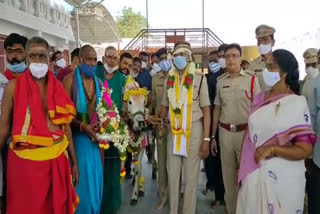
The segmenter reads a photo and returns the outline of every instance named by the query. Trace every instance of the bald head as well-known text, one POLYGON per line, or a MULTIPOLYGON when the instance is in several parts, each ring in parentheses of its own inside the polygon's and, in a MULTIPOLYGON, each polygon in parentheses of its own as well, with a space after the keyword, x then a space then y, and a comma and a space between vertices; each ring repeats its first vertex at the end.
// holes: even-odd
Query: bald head
POLYGON ((88 65, 94 66, 97 65, 97 55, 95 50, 92 46, 88 45, 83 45, 85 46, 81 47, 80 52, 80 56, 82 60, 82 62, 88 65))

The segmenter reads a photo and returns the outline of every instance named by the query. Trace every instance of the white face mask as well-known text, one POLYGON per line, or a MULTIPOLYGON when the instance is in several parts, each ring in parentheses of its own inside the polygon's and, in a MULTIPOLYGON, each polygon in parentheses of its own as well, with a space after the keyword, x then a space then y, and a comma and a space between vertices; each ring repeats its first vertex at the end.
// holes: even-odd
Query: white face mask
POLYGON ((143 69, 147 67, 147 65, 143 60, 141 63, 141 68, 143 68, 143 69))
POLYGON ((268 45, 259 45, 259 52, 262 56, 263 55, 270 53, 272 51, 272 47, 271 44, 266 44, 268 45))
POLYGON ((136 78, 137 77, 139 73, 135 73, 135 72, 131 70, 130 73, 130 75, 134 78, 136 78))
POLYGON ((110 68, 107 64, 106 62, 104 65, 104 67, 107 72, 108 73, 112 73, 118 69, 118 66, 116 66, 112 68, 110 68))
POLYGON ((154 63, 152 67, 152 71, 151 69, 150 73, 152 77, 154 75, 161 71, 161 67, 158 65, 160 64, 154 63))
POLYGON ((264 81, 266 86, 270 88, 271 88, 281 80, 279 72, 271 72, 267 69, 264 69, 263 74, 264 81))
POLYGON ((44 78, 48 71, 48 64, 40 63, 31 63, 29 66, 29 68, 31 72, 32 76, 33 76, 38 79, 44 78))
POLYGON ((64 58, 59 59, 57 62, 56 60, 56 65, 61 68, 65 68, 66 66, 66 62, 64 58))
POLYGON ((306 73, 310 76, 312 77, 310 78, 314 78, 318 75, 319 71, 318 68, 309 67, 306 69, 306 73))
POLYGON ((220 63, 221 68, 226 68, 226 63, 225 58, 219 58, 218 61, 219 65, 220 63))

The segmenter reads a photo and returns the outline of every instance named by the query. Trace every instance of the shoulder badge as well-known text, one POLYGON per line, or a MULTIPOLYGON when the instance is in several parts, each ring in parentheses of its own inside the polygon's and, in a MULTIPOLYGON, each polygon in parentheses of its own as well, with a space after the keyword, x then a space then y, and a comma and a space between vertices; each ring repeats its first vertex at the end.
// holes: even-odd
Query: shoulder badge
POLYGON ((217 78, 217 82, 218 81, 221 79, 222 79, 227 76, 227 72, 226 72, 222 74, 217 78))

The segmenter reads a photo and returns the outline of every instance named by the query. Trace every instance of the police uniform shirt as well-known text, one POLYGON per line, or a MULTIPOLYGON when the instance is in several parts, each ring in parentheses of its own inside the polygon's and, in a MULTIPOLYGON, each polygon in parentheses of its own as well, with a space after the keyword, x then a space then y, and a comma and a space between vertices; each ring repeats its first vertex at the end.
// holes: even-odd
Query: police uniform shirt
MULTIPOLYGON (((245 71, 241 69, 239 76, 235 78, 231 78, 230 74, 226 73, 222 75, 218 78, 217 87, 217 94, 215 98, 214 104, 220 106, 221 108, 220 116, 219 120, 224 123, 238 125, 247 123, 249 115, 251 111, 251 84, 254 73, 252 71, 246 70, 245 71)), ((253 92, 253 97, 255 97, 261 90, 259 82, 256 77, 254 81, 253 92)))

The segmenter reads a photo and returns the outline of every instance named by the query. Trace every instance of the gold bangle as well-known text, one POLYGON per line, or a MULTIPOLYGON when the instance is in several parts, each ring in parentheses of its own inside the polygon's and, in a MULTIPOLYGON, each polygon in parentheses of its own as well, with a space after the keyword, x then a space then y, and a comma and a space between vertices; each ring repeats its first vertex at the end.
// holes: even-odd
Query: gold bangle
POLYGON ((273 145, 271 147, 271 155, 274 156, 275 156, 275 149, 273 145))

